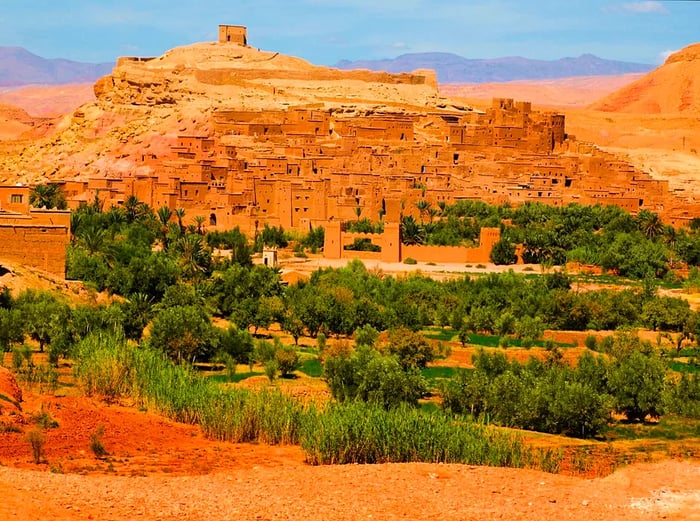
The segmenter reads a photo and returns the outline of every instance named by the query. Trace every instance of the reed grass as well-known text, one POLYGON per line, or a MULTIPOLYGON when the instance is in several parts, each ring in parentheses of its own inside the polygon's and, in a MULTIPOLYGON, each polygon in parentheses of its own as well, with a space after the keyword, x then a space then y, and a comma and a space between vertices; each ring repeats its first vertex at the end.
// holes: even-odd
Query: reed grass
POLYGON ((302 428, 302 446, 310 464, 387 463, 408 462, 457 463, 480 465, 535 468, 545 470, 558 469, 564 455, 555 451, 535 450, 526 445, 519 435, 499 430, 464 420, 456 420, 443 413, 427 414, 408 406, 387 410, 372 404, 357 402, 343 405, 333 404, 321 411, 310 411, 302 428))
POLYGON ((140 404, 181 422, 199 424, 207 437, 232 442, 261 442, 269 444, 300 444, 310 464, 382 463, 393 462, 436 462, 535 468, 551 471, 557 470, 563 456, 552 451, 532 450, 518 435, 464 420, 457 420, 442 412, 426 413, 409 406, 388 410, 367 403, 331 404, 321 408, 300 404, 276 389, 257 392, 222 387, 197 373, 188 366, 175 365, 158 351, 132 345, 121 338, 110 336, 95 336, 84 339, 74 354, 76 361, 74 369, 77 380, 87 393, 114 399, 128 397, 140 404))

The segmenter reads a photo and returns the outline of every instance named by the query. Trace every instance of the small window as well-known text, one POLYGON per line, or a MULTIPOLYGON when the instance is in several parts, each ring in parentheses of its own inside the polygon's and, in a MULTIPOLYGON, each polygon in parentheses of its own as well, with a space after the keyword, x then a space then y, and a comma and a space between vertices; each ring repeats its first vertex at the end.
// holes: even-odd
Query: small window
POLYGON ((23 195, 21 194, 11 194, 10 199, 10 203, 17 204, 21 204, 23 201, 23 195))

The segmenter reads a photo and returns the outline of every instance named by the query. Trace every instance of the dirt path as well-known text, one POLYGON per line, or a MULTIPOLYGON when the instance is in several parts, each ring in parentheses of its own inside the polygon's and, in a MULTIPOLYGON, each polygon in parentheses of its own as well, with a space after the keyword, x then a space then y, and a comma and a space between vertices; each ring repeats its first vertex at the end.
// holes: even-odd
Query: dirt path
POLYGON ((52 518, 57 521, 85 519, 115 520, 148 519, 224 520, 233 519, 290 520, 393 520, 400 519, 453 520, 516 519, 523 520, 564 519, 591 520, 700 519, 700 491, 695 487, 700 474, 699 465, 680 462, 666 462, 661 464, 633 466, 603 479, 590 480, 551 475, 533 471, 452 465, 411 464, 316 467, 297 465, 235 469, 210 475, 129 477, 65 475, 0 467, 0 519, 32 520, 52 518))
POLYGON ((0 520, 31 521, 49 519, 56 521, 96 519, 108 521, 147 520, 381 520, 550 520, 700 520, 700 462, 671 461, 630 466, 604 478, 588 479, 526 470, 438 464, 409 464, 318 466, 307 465, 300 447, 270 447, 259 444, 233 444, 206 440, 196 426, 178 424, 143 410, 121 406, 111 406, 83 396, 52 397, 25 392, 20 424, 23 430, 34 428, 29 419, 38 412, 48 414, 59 426, 46 430, 45 462, 36 466, 23 432, 0 431, 0 520), (109 455, 99 460, 89 450, 90 436, 100 425, 104 427, 103 443, 109 455))

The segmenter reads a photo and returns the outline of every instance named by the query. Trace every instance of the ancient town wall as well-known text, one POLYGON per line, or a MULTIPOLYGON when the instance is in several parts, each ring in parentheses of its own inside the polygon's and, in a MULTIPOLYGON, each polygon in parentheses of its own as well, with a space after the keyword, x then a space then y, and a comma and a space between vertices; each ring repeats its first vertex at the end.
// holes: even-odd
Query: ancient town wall
POLYGON ((338 221, 328 222, 325 231, 324 256, 330 259, 356 259, 380 260, 387 262, 401 262, 408 258, 421 262, 448 263, 460 264, 471 263, 488 263, 493 245, 500 240, 500 228, 482 228, 480 235, 480 244, 476 247, 419 245, 405 245, 400 242, 400 226, 396 223, 386 223, 384 232, 380 234, 354 233, 342 231, 342 224, 338 221), (371 252, 351 250, 346 250, 345 246, 352 244, 356 239, 370 239, 373 244, 381 247, 381 252, 371 252))

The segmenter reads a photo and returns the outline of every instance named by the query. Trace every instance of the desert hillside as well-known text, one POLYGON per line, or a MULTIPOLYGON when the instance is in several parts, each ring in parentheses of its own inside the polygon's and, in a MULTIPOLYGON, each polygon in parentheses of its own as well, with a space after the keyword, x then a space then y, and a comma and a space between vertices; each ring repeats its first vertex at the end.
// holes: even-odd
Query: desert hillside
POLYGON ((500 97, 529 100, 535 105, 561 109, 574 108, 581 108, 586 106, 642 77, 642 73, 630 73, 626 74, 607 76, 588 76, 554 79, 532 80, 526 80, 492 83, 452 83, 440 85, 440 92, 449 96, 471 100, 490 100, 495 97, 500 97))
POLYGON ((591 109, 609 112, 618 112, 636 114, 673 114, 700 115, 700 44, 693 44, 670 56, 663 65, 627 86, 613 93, 592 105, 591 109))
MULTIPOLYGON (((117 176, 137 172, 140 167, 135 159, 146 153, 158 155, 169 150, 179 135, 208 135, 214 110, 283 110, 291 106, 310 106, 348 113, 374 111, 410 112, 432 110, 448 106, 451 102, 439 94, 433 71, 397 74, 362 71, 343 71, 313 65, 301 59, 233 44, 201 43, 170 50, 162 56, 151 59, 120 59, 112 74, 101 79, 94 86, 95 100, 83 105, 52 125, 50 136, 29 145, 19 154, 6 154, 0 161, 0 182, 29 182, 95 175, 117 176)), ((468 112, 468 107, 457 107, 468 112)))
POLYGON ((0 104, 12 105, 24 109, 30 116, 39 118, 56 117, 72 112, 81 105, 95 100, 93 83, 80 83, 55 86, 47 85, 38 85, 24 86, 10 89, 0 90, 0 104))

